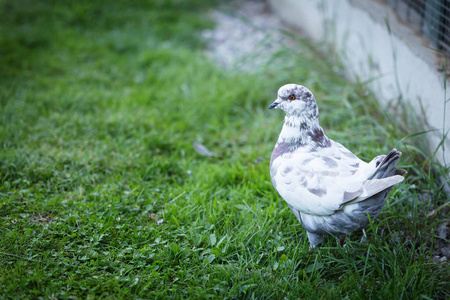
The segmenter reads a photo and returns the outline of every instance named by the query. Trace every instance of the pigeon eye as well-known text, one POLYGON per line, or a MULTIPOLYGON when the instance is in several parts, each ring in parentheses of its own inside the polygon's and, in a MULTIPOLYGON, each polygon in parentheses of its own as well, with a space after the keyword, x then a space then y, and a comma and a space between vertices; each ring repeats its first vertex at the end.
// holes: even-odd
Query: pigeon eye
POLYGON ((293 94, 289 96, 289 98, 291 101, 296 99, 295 95, 293 94))

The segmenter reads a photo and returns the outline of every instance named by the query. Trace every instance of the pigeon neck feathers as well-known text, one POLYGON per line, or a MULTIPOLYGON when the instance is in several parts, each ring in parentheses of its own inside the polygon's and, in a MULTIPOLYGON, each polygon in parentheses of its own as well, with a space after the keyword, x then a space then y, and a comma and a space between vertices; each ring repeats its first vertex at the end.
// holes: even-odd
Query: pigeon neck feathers
POLYGON ((331 140, 325 135, 323 130, 319 124, 317 119, 315 120, 304 120, 296 116, 288 115, 285 117, 285 121, 277 142, 271 156, 270 166, 276 158, 284 154, 293 152, 298 149, 303 147, 309 151, 315 151, 319 148, 331 147, 331 140))
POLYGON ((325 134, 318 120, 318 111, 316 114, 317 117, 306 116, 300 112, 297 114, 292 113, 285 116, 285 121, 281 132, 279 136, 277 144, 288 144, 292 151, 300 147, 307 147, 313 150, 319 147, 328 147, 331 145, 330 140, 325 134))

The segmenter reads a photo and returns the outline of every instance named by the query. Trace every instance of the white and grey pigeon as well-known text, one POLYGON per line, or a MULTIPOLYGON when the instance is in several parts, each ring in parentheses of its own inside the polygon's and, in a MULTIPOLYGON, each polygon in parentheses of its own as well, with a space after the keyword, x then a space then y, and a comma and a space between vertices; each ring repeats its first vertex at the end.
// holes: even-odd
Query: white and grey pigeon
POLYGON ((372 220, 379 214, 385 204, 385 200, 393 185, 403 181, 406 171, 395 168, 402 153, 393 148, 387 155, 376 156, 369 164, 361 160, 342 145, 328 138, 319 124, 319 116, 317 104, 314 96, 306 87, 295 84, 286 84, 279 89, 277 99, 268 107, 282 109, 286 114, 284 124, 271 156, 270 165, 270 174, 273 185, 281 197, 286 201, 296 217, 301 222, 307 233, 310 244, 310 250, 318 245, 326 234, 338 235, 342 246, 347 234, 365 227, 369 224, 368 213, 372 220))

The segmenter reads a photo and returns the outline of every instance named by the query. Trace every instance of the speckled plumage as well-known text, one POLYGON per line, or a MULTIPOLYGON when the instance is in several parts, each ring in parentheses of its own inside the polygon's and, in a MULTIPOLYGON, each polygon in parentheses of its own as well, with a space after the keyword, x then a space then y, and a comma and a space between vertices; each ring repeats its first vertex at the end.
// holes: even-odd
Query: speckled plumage
POLYGON ((281 108, 286 114, 283 127, 273 151, 270 162, 270 173, 273 185, 282 198, 286 201, 307 232, 309 241, 312 248, 318 245, 326 234, 347 234, 365 227, 369 222, 367 214, 373 219, 377 216, 385 204, 385 199, 393 185, 402 181, 405 171, 395 168, 402 154, 394 148, 388 155, 380 155, 368 163, 361 160, 342 145, 328 138, 321 127, 318 120, 319 114, 314 95, 306 88, 300 85, 288 84, 279 89, 277 98, 268 108, 281 108))

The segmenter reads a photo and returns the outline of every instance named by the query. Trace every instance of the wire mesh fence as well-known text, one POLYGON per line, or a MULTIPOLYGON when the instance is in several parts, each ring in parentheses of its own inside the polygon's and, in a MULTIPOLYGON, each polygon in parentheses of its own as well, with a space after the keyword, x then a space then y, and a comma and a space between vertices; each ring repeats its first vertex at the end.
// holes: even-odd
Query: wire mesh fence
POLYGON ((384 0, 385 3, 393 8, 404 22, 408 23, 412 28, 425 36, 430 42, 431 47, 445 52, 450 55, 450 0, 384 0))

